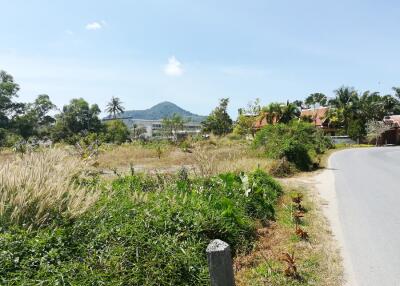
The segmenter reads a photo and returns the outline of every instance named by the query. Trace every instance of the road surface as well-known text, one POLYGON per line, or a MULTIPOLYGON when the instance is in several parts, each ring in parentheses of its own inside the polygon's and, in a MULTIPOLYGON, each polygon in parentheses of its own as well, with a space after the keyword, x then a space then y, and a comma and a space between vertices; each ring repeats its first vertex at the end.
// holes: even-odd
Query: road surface
POLYGON ((330 168, 334 174, 338 216, 342 235, 344 251, 348 259, 347 263, 351 266, 352 277, 355 282, 354 285, 365 286, 400 286, 400 147, 383 147, 381 148, 370 148, 350 149, 334 153, 330 159, 330 168))

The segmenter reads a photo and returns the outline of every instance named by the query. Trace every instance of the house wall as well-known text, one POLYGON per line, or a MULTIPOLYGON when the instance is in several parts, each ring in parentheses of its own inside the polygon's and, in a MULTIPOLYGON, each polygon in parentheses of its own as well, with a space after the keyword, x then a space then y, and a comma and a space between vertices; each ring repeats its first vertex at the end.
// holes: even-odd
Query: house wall
POLYGON ((381 137, 381 138, 378 142, 379 145, 387 145, 385 144, 394 145, 400 145, 400 128, 394 128, 390 130, 385 132, 381 137))

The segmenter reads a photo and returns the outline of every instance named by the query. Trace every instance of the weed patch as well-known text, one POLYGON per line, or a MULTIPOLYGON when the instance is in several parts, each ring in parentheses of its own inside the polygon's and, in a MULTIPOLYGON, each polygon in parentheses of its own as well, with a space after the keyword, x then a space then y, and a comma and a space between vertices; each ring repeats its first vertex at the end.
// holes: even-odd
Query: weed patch
POLYGON ((51 226, 29 230, 20 225, 0 230, 0 284, 11 285, 199 285, 208 285, 209 281, 205 249, 211 239, 222 239, 231 245, 233 254, 250 252, 256 237, 256 221, 261 220, 266 221, 275 217, 275 205, 281 193, 281 186, 265 172, 258 170, 254 172, 238 174, 228 173, 208 178, 190 179, 183 170, 176 177, 152 176, 137 174, 120 177, 113 181, 108 191, 104 191, 95 206, 77 217, 54 222, 51 226))

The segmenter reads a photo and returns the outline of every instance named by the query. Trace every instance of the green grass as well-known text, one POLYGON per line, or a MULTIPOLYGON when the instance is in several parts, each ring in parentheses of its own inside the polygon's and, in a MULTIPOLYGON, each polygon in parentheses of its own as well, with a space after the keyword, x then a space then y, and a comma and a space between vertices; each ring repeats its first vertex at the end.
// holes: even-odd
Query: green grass
POLYGON ((61 219, 46 227, 28 230, 21 226, 16 226, 0 229, 0 285, 209 285, 205 248, 210 240, 218 238, 227 242, 232 246, 233 254, 251 250, 256 237, 256 221, 275 218, 275 205, 281 192, 281 187, 276 181, 260 170, 248 174, 223 174, 211 178, 191 180, 183 176, 177 177, 133 175, 119 178, 103 191, 102 197, 94 207, 83 215, 73 219, 61 219))
POLYGON ((300 225, 302 229, 308 232, 309 236, 309 240, 302 240, 295 233, 295 224, 292 217, 292 204, 291 199, 296 192, 289 191, 285 191, 281 198, 277 207, 276 220, 271 231, 267 237, 260 237, 256 247, 256 251, 247 256, 237 258, 236 264, 241 265, 242 261, 246 262, 245 266, 241 268, 237 275, 237 286, 249 285, 256 286, 268 285, 275 286, 281 285, 290 286, 320 285, 322 286, 336 286, 341 285, 341 269, 337 254, 330 243, 329 233, 321 216, 316 208, 315 202, 313 202, 307 192, 303 191, 304 197, 303 205, 306 210, 305 215, 300 225), (286 263, 281 259, 284 252, 290 253, 294 253, 296 265, 299 277, 295 278, 285 276, 286 263))

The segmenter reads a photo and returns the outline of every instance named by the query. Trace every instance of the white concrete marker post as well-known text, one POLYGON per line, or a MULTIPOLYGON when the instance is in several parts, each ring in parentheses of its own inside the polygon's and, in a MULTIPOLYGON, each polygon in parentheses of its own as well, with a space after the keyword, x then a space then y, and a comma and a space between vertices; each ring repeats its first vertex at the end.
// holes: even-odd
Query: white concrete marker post
POLYGON ((210 242, 206 250, 209 270, 211 282, 211 286, 234 286, 234 278, 232 262, 230 246, 225 242, 221 240, 217 239, 210 242))

